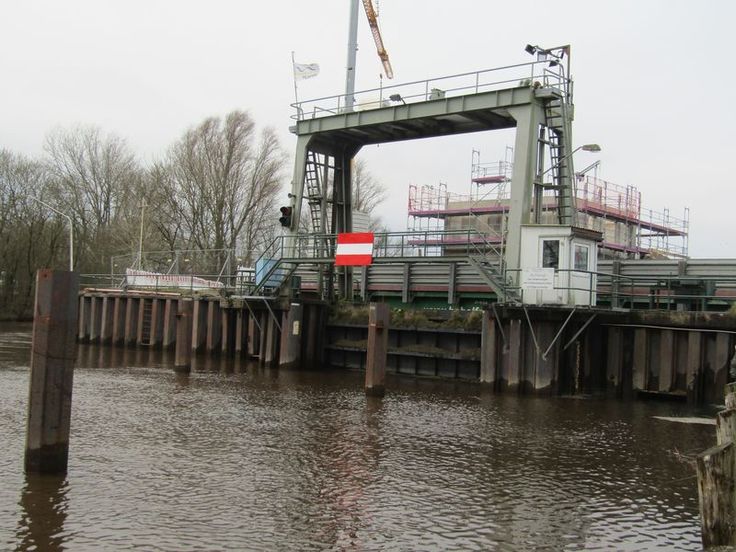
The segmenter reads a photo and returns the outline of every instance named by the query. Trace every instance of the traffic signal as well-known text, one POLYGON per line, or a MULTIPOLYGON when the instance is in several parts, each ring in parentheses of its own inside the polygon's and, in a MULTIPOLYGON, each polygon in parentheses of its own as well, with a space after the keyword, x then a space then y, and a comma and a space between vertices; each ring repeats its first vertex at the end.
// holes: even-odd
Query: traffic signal
POLYGON ((293 208, 289 206, 281 206, 280 211, 282 216, 279 219, 280 224, 285 227, 291 227, 292 216, 292 212, 293 208))

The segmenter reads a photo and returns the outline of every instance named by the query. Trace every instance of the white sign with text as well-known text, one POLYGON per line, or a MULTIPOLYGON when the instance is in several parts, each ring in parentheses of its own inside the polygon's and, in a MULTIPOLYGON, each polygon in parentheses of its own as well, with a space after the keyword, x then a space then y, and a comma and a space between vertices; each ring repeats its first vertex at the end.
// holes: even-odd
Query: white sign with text
POLYGON ((554 280, 555 268, 527 268, 521 270, 521 287, 525 290, 550 290, 554 289, 554 280))

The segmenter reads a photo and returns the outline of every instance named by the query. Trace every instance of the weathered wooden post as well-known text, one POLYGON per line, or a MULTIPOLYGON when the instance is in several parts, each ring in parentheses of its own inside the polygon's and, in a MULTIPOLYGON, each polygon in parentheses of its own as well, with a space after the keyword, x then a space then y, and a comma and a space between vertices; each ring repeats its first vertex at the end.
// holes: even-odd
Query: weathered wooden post
POLYGON ((388 344, 388 334, 390 310, 386 303, 371 303, 369 307, 369 317, 366 366, 365 391, 367 395, 378 396, 383 396, 385 392, 385 375, 388 344))
POLYGON ((718 413, 716 430, 717 444, 699 455, 696 460, 703 547, 729 545, 736 545, 736 394, 736 383, 731 383, 726 386, 726 409, 718 413))
POLYGON ((26 472, 50 474, 65 473, 67 469, 74 365, 76 350, 75 334, 77 326, 79 275, 74 272, 41 269, 37 271, 32 345, 25 464, 26 472))
POLYGON ((190 371, 191 365, 192 343, 193 301, 188 299, 178 301, 178 307, 176 329, 175 360, 175 371, 180 372, 190 371))

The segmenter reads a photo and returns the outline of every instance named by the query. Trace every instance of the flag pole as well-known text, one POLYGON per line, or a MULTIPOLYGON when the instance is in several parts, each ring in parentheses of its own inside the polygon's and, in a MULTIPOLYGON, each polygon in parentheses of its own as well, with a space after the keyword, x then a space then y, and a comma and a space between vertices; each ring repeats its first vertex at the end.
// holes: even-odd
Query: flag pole
POLYGON ((295 102, 296 106, 295 106, 298 112, 300 111, 298 104, 299 103, 298 98, 298 91, 296 75, 295 66, 295 60, 294 51, 291 52, 292 58, 292 72, 294 84, 295 102))

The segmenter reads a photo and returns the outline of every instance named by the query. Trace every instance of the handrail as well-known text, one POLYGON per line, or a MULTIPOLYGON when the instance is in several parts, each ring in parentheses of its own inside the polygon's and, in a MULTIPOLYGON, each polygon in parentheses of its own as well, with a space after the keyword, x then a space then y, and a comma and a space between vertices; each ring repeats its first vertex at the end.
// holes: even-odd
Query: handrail
MULTIPOLYGON (((597 295, 598 307, 623 308, 675 309, 677 305, 690 302, 692 308, 704 310, 707 304, 716 301, 721 303, 721 308, 727 308, 727 304, 736 302, 736 276, 721 275, 703 276, 679 276, 675 274, 644 276, 635 276, 596 271, 583 271, 571 269, 559 269, 558 272, 588 274, 588 284, 573 284, 557 288, 597 295)), ((213 280, 217 274, 198 274, 184 275, 191 282, 190 286, 172 286, 166 275, 151 275, 154 285, 127 288, 129 292, 134 290, 164 292, 254 295, 255 285, 255 270, 249 269, 239 271, 231 277, 229 285, 210 289, 197 283, 198 279, 213 280)), ((110 280, 110 274, 85 274, 81 276, 82 287, 92 287, 104 289, 125 289, 110 280)), ((274 270, 283 270, 287 276, 299 269, 300 276, 309 276, 304 263, 300 266, 293 262, 286 268, 279 264, 274 270)), ((423 257, 416 257, 414 262, 442 262, 455 263, 469 257, 458 256, 439 257, 435 260, 423 257)), ((507 297, 521 297, 519 285, 512 286, 505 282, 499 282, 499 287, 507 297)), ((407 257, 384 257, 385 261, 400 263, 410 262, 407 257)), ((124 279, 125 274, 114 274, 113 279, 124 279)), ((518 272, 522 269, 507 269, 508 273, 518 272)), ((465 253, 469 255, 473 251, 468 248, 465 253)), ((269 293, 273 293, 274 289, 269 289, 269 293)))
MULTIPOLYGON (((515 83, 522 86, 530 86, 541 79, 544 86, 552 86, 560 88, 568 100, 571 96, 572 80, 564 75, 560 65, 557 73, 546 68, 548 61, 533 61, 433 78, 362 90, 351 94, 355 98, 363 97, 366 101, 363 107, 369 109, 385 107, 395 92, 414 89, 403 94, 398 94, 400 103, 438 99, 457 93, 475 93, 504 85, 515 83), (484 75, 496 75, 504 71, 514 71, 513 77, 499 79, 489 82, 481 81, 484 75), (453 85, 449 81, 468 78, 468 83, 460 85, 453 85), (521 71, 528 68, 528 73, 521 71)), ((291 103, 296 112, 291 118, 298 121, 343 113, 353 110, 359 110, 362 106, 359 102, 352 106, 346 106, 346 94, 339 94, 291 103)))

